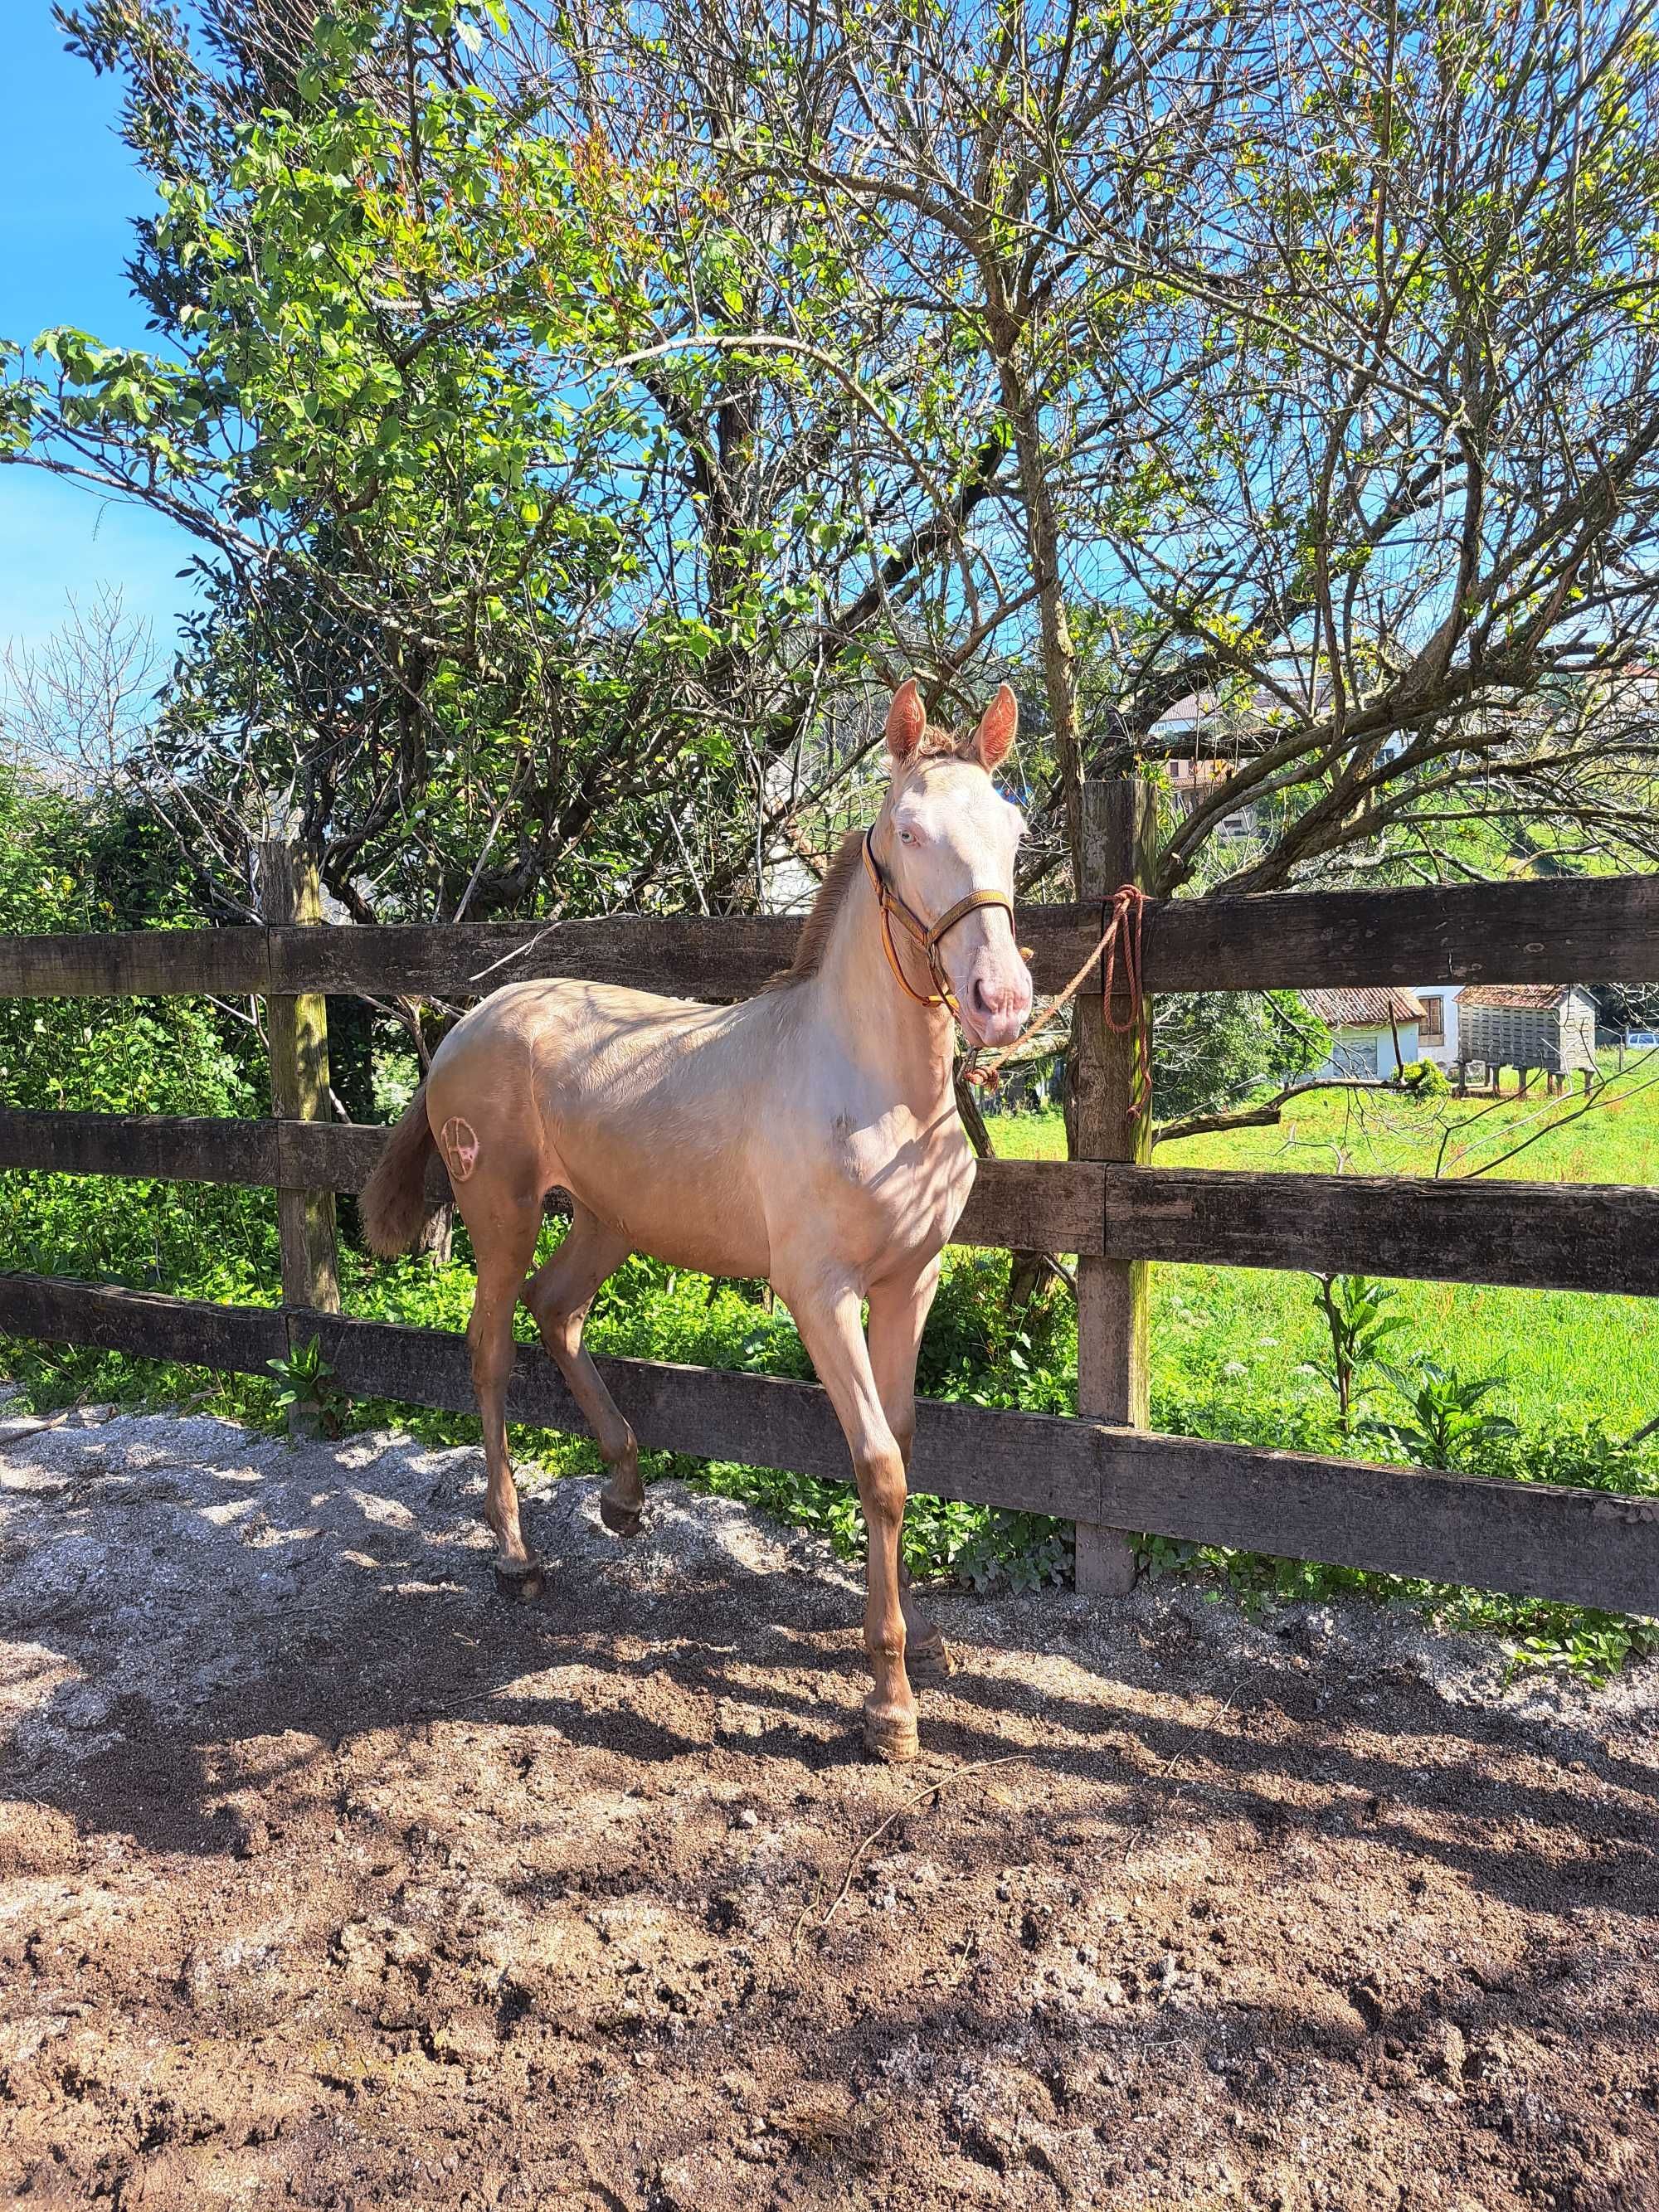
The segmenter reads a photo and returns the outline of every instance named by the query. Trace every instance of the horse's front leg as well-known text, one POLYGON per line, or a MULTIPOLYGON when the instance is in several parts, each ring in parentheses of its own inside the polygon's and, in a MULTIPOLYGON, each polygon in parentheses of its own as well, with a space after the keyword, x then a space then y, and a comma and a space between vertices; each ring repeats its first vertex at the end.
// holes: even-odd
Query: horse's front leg
POLYGON ((848 1443, 867 1530, 867 1597, 864 1638, 876 1682, 864 1708, 864 1740, 869 1752, 889 1761, 908 1760, 917 1754, 916 1706, 905 1666, 905 1619, 900 1584, 900 1540, 907 1492, 903 1455, 884 1413, 860 1322, 860 1297, 851 1285, 816 1285, 807 1289, 778 1282, 811 1359, 829 1395, 848 1443))
MULTIPOLYGON (((941 1263, 936 1256, 915 1276, 874 1286, 869 1295, 868 1349, 871 1365, 885 1417, 901 1452, 908 1480, 915 1425, 915 1370, 921 1334, 938 1287, 941 1263)), ((941 1680, 951 1669, 950 1652, 939 1629, 928 1622, 915 1601, 908 1573, 901 1560, 899 1572, 900 1601, 905 1620, 907 1671, 912 1682, 941 1680)))

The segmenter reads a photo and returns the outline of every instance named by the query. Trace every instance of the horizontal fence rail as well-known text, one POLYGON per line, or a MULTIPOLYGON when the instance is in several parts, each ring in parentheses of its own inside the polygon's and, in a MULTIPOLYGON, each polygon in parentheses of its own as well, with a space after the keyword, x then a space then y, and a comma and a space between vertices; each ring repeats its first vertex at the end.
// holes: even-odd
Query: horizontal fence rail
MULTIPOLYGON (((419 927, 282 927, 0 939, 0 997, 398 994, 464 1000, 512 981, 557 976, 720 1000, 742 997, 788 963, 801 923, 798 916, 617 917, 568 921, 419 927)), ((1659 877, 1548 879, 1364 891, 1282 893, 1149 902, 1143 936, 1145 988, 1154 993, 1413 983, 1645 981, 1659 979, 1659 877)), ((1080 966, 1101 931, 1098 908, 1022 905, 1018 921, 1042 991, 1057 990, 1080 966)))
MULTIPOLYGON (((1659 1613, 1659 1499, 1463 1476, 1159 1435, 1080 1419, 921 1401, 910 1476, 916 1491, 1214 1544, 1650 1614, 1659 1613)), ((254 1373, 297 1335, 318 1338, 341 1387, 351 1395, 470 1413, 476 1409, 465 1340, 457 1335, 312 1311, 245 1310, 35 1275, 0 1276, 0 1331, 254 1373)), ((598 1368, 643 1447, 846 1479, 847 1446, 825 1393, 817 1386, 748 1374, 603 1357, 598 1368)), ((507 1398, 509 1420, 568 1431, 586 1426, 556 1370, 538 1348, 520 1346, 507 1398)))
MULTIPOLYGON (((1659 1296, 1659 1190, 1645 1187, 1286 1174, 1135 1166, 1083 1161, 982 1160, 954 1243, 1285 1271, 1351 1272, 1480 1285, 1659 1296)), ((0 1110, 0 1168, 356 1193, 367 1180, 390 1133, 379 1126, 284 1121, 198 1120, 0 1110)), ((434 1157, 427 1184, 434 1205, 449 1197, 448 1176, 434 1157)))
MULTIPOLYGON (((1270 1174, 1150 1166, 1122 1127, 1133 1084, 1097 995, 1083 993, 1074 1013, 1074 1159, 981 1162, 957 1243, 1078 1255, 1079 1402, 1101 1418, 1065 1419, 936 1402, 921 1406, 911 1476, 919 1491, 1075 1520, 1079 1589, 1118 1589, 1132 1531, 1659 1614, 1659 1499, 1476 1478, 1158 1435, 1146 1430, 1146 1261, 1365 1273, 1534 1288, 1659 1296, 1659 1190, 1605 1186, 1270 1174)), ((622 917, 574 921, 374 928, 322 925, 314 860, 275 846, 262 849, 262 927, 0 940, 0 998, 192 995, 265 999, 273 1119, 173 1119, 0 1110, 0 1168, 274 1188, 283 1223, 282 1304, 248 1310, 23 1273, 0 1276, 0 1332, 256 1375, 315 1335, 347 1394, 470 1413, 475 1406, 465 1338, 339 1316, 331 1194, 362 1189, 387 1132, 329 1121, 325 999, 330 994, 472 1000, 513 981, 558 977, 719 1000, 742 997, 789 963, 799 917, 622 917)), ((1147 993, 1393 984, 1644 982, 1659 980, 1659 878, 1579 878, 1150 902, 1144 923, 1147 993)), ((645 1446, 845 1479, 847 1445, 821 1389, 762 1376, 611 1358, 598 1364, 645 1446)), ((1085 889, 1147 880, 1139 831, 1154 807, 1148 787, 1134 781, 1085 787, 1085 889)), ((1022 906, 1018 925, 1044 992, 1068 981, 1097 941, 1102 907, 1022 906)), ((580 1432, 586 1425, 543 1353, 520 1352, 508 1407, 515 1421, 580 1432)), ((435 1158, 427 1184, 434 1205, 451 1195, 435 1158)))

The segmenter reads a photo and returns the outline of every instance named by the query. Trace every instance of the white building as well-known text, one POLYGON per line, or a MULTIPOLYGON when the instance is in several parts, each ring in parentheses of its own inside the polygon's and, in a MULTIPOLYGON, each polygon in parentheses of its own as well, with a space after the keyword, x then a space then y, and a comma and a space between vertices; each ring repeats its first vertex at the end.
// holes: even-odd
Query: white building
POLYGON ((1331 1032, 1331 1055, 1317 1072, 1321 1076, 1386 1079, 1422 1056, 1419 1042, 1425 1010, 1414 994, 1397 989, 1369 988, 1312 991, 1303 994, 1305 1003, 1331 1032))

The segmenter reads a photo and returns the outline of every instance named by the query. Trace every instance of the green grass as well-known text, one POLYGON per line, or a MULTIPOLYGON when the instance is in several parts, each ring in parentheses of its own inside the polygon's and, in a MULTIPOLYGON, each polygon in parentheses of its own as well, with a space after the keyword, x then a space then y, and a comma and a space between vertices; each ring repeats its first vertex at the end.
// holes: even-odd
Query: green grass
MULTIPOLYGON (((1656 1071, 1648 1065, 1610 1082, 1604 1103, 1569 1123, 1582 1100, 1409 1101, 1386 1094, 1316 1093, 1292 1104, 1279 1127, 1231 1132, 1159 1146, 1157 1164, 1216 1169, 1380 1175, 1468 1175, 1531 1136, 1538 1139, 1495 1170, 1502 1180, 1659 1184, 1659 1085, 1643 1090, 1656 1071)), ((1650 1301, 1612 1296, 1413 1282, 1399 1285, 1399 1309, 1410 1322, 1410 1347, 1467 1374, 1501 1378, 1493 1407, 1526 1425, 1584 1419, 1629 1434, 1659 1413, 1659 1339, 1650 1301)), ((1319 1389, 1297 1370, 1325 1347, 1306 1274, 1159 1264, 1152 1270, 1152 1345, 1154 1398, 1188 1393, 1195 1381, 1221 1411, 1231 1398, 1301 1397, 1319 1389)), ((988 1125, 998 1152, 1013 1158, 1063 1158, 1065 1133, 1058 1113, 994 1117, 988 1125)))

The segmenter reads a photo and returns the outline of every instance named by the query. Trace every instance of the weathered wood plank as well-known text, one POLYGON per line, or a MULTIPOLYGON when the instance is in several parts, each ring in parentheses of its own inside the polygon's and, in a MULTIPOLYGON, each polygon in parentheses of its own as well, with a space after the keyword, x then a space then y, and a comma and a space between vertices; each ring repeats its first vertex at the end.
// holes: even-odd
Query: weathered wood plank
MULTIPOLYGON (((954 1242, 1003 1249, 1039 1242, 1051 1250, 1224 1266, 1368 1273, 1406 1279, 1659 1297, 1659 1189, 1646 1187, 1269 1174, 1068 1161, 984 1161, 954 1242)), ((273 1186, 279 1124, 270 1121, 219 1121, 0 1110, 0 1168, 273 1186)), ((289 1122, 280 1125, 285 1172, 296 1182, 338 1193, 362 1189, 389 1132, 366 1125, 289 1122)), ((434 1204, 449 1196, 447 1176, 434 1157, 427 1185, 434 1204)))
MULTIPOLYGON (((0 1110, 0 1168, 272 1186, 277 1182, 279 1134, 282 1176, 292 1185, 335 1192, 361 1191, 391 1132, 384 1127, 329 1122, 197 1120, 0 1110)), ((1036 1237, 1049 1249, 1069 1252, 1099 1251, 1103 1237, 1100 1170, 1086 1163, 1002 1160, 982 1163, 955 1242, 1001 1249, 1036 1237)), ((428 1195, 435 1205, 451 1196, 447 1175, 435 1154, 427 1172, 428 1195)))
POLYGON ((86 1113, 0 1109, 0 1168, 21 1168, 55 1172, 258 1186, 274 1186, 277 1170, 277 1125, 274 1121, 127 1116, 86 1113))
MULTIPOLYGON (((1327 987, 1393 982, 1659 981, 1659 877, 1577 878, 1153 902, 1146 918, 1146 978, 1149 991, 1327 987)), ((509 981, 562 975, 715 1000, 743 996, 787 963, 799 925, 798 917, 684 917, 567 921, 548 928, 517 924, 319 932, 316 939, 279 932, 271 953, 285 988, 427 992, 454 997, 475 996, 509 981)), ((1032 945, 1038 989, 1052 992, 1069 979, 1099 936, 1099 907, 1095 903, 1021 907, 1020 939, 1032 945)))
POLYGON ((1645 981, 1659 980, 1659 876, 1532 880, 1360 891, 1332 890, 1169 901, 1148 913, 1146 976, 1153 992, 1449 982, 1645 981))
POLYGON ((1103 1249, 1102 1168, 1090 1160, 1035 1160, 990 1159, 978 1162, 973 1190, 951 1240, 957 1245, 1087 1255, 1103 1249))
POLYGON ((789 963, 801 925, 799 916, 626 916, 553 922, 275 931, 271 939, 272 981, 278 988, 343 993, 355 990, 469 1000, 526 979, 560 978, 626 985, 675 996, 728 1000, 746 995, 789 963))
POLYGON ((1659 1295, 1659 1189, 1644 1187, 1255 1173, 1156 1167, 1105 1169, 1106 1249, 1166 1261, 1329 1272, 1357 1272, 1411 1279, 1650 1296, 1659 1295))
MULTIPOLYGON (((344 1123, 291 1122, 283 1126, 282 1141, 285 1170, 297 1182, 337 1192, 357 1193, 367 1182, 392 1132, 389 1127, 344 1123)), ((449 1201, 453 1194, 447 1173, 435 1151, 428 1163, 426 1193, 433 1206, 449 1201)))
POLYGON ((277 1310, 234 1307, 29 1273, 0 1273, 0 1333, 55 1342, 96 1346, 144 1358, 173 1360, 222 1370, 261 1373, 269 1359, 283 1356, 288 1347, 283 1313, 277 1310))
MULTIPOLYGON (((1659 1613, 1659 1499, 1492 1480, 1174 1437, 1085 1421, 926 1401, 920 1404, 911 1484, 919 1492, 1199 1541, 1642 1613, 1659 1613)), ((813 1385, 628 1359, 600 1358, 600 1373, 644 1446, 844 1479, 847 1449, 826 1396, 813 1385)), ((293 1317, 307 1338, 314 1329, 343 1386, 350 1393, 460 1411, 473 1409, 465 1341, 459 1338, 317 1314, 293 1317)), ((507 1401, 510 1419, 582 1433, 586 1427, 551 1364, 537 1347, 520 1349, 507 1401)))
MULTIPOLYGON (((333 992, 404 992, 459 999, 481 995, 513 980, 563 975, 718 1000, 742 997, 787 963, 800 924, 797 916, 622 917, 577 921, 272 931, 243 927, 53 937, 0 937, 0 997, 333 992)), ((1153 993, 1435 981, 1659 981, 1659 876, 1456 884, 1373 891, 1335 890, 1155 902, 1146 921, 1146 981, 1153 993)), ((1021 939, 1033 946, 1039 989, 1055 990, 1076 970, 1099 933, 1097 906, 1029 904, 1019 910, 1021 939)))
POLYGON ((257 927, 34 936, 0 935, 0 998, 103 997, 194 995, 247 996, 265 991, 269 975, 264 932, 257 927))
MULTIPOLYGON (((1166 1437, 1085 1421, 924 1401, 920 1407, 912 1483, 921 1492, 1210 1542, 1651 1614, 1659 1613, 1659 1499, 1495 1481, 1166 1437)), ((0 1275, 0 1331, 256 1373, 295 1340, 318 1336, 342 1386, 355 1395, 460 1411, 473 1408, 464 1339, 314 1311, 234 1309, 36 1275, 0 1275)), ((602 1358, 605 1381, 646 1447, 844 1477, 847 1450, 827 1399, 814 1385, 646 1362, 602 1358)), ((535 1347, 520 1349, 508 1402, 511 1419, 580 1432, 583 1425, 550 1362, 535 1347)))
POLYGON ((1290 1557, 1649 1614, 1659 1605, 1659 1501, 1540 1484, 1513 1483, 1138 1432, 1122 1432, 1103 1445, 1102 1486, 1117 1519, 1155 1534, 1290 1557))
MULTIPOLYGON (((1100 1168, 1085 1162, 994 1160, 980 1164, 972 1193, 953 1241, 959 1244, 1004 1249, 1036 1239, 1048 1249, 1068 1252, 1099 1251, 1103 1242, 1100 1168)), ((362 1124, 284 1124, 282 1140, 288 1172, 308 1183, 337 1191, 359 1191, 377 1162, 390 1130, 362 1124)), ((435 1204, 450 1197, 450 1184, 441 1163, 434 1155, 427 1172, 427 1195, 435 1204)), ((4 1118, 0 1115, 0 1165, 6 1161, 4 1118)))

